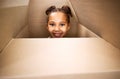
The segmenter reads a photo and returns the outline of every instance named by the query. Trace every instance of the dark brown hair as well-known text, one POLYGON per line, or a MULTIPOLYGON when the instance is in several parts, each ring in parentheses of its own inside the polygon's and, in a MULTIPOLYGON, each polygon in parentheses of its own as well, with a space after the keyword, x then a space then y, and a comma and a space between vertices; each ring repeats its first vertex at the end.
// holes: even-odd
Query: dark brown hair
POLYGON ((67 18, 68 23, 70 23, 70 17, 72 17, 71 8, 70 10, 69 6, 65 5, 60 8, 56 8, 55 6, 50 6, 46 11, 46 16, 47 14, 49 19, 49 15, 53 12, 61 12, 65 14, 67 18))

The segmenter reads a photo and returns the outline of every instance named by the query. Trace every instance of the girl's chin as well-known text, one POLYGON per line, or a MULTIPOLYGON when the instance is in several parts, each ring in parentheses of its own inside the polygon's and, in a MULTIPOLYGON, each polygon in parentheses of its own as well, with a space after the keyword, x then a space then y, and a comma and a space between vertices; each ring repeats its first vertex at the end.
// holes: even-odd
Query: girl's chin
POLYGON ((54 38, 62 38, 62 36, 57 36, 53 35, 54 38))
POLYGON ((54 36, 54 38, 63 38, 60 36, 54 36))
POLYGON ((53 37, 56 38, 62 38, 62 34, 53 34, 53 37))

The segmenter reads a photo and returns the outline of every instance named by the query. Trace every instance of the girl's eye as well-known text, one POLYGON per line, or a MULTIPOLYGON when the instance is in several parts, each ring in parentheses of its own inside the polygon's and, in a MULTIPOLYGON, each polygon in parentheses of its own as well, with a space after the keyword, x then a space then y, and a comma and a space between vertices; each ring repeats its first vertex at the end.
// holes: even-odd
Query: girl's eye
POLYGON ((51 26, 55 26, 55 24, 48 24, 51 26))
POLYGON ((60 26, 65 26, 65 24, 60 24, 60 26))

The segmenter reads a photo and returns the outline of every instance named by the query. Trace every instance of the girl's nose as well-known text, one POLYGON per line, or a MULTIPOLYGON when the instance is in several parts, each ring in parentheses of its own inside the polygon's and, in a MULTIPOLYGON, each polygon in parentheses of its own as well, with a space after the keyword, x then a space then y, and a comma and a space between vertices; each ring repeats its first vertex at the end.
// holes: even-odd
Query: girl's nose
POLYGON ((53 30, 57 31, 60 30, 59 26, 55 26, 55 29, 53 30))

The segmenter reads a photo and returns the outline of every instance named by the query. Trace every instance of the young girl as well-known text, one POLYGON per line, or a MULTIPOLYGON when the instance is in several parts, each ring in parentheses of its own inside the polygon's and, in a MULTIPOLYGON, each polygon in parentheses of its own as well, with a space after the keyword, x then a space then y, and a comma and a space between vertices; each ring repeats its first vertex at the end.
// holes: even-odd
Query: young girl
POLYGON ((46 11, 46 15, 48 15, 47 22, 47 28, 50 34, 50 37, 55 38, 61 38, 65 36, 67 32, 70 28, 70 17, 72 17, 71 9, 67 6, 62 6, 61 8, 57 8, 54 6, 49 7, 46 11))

